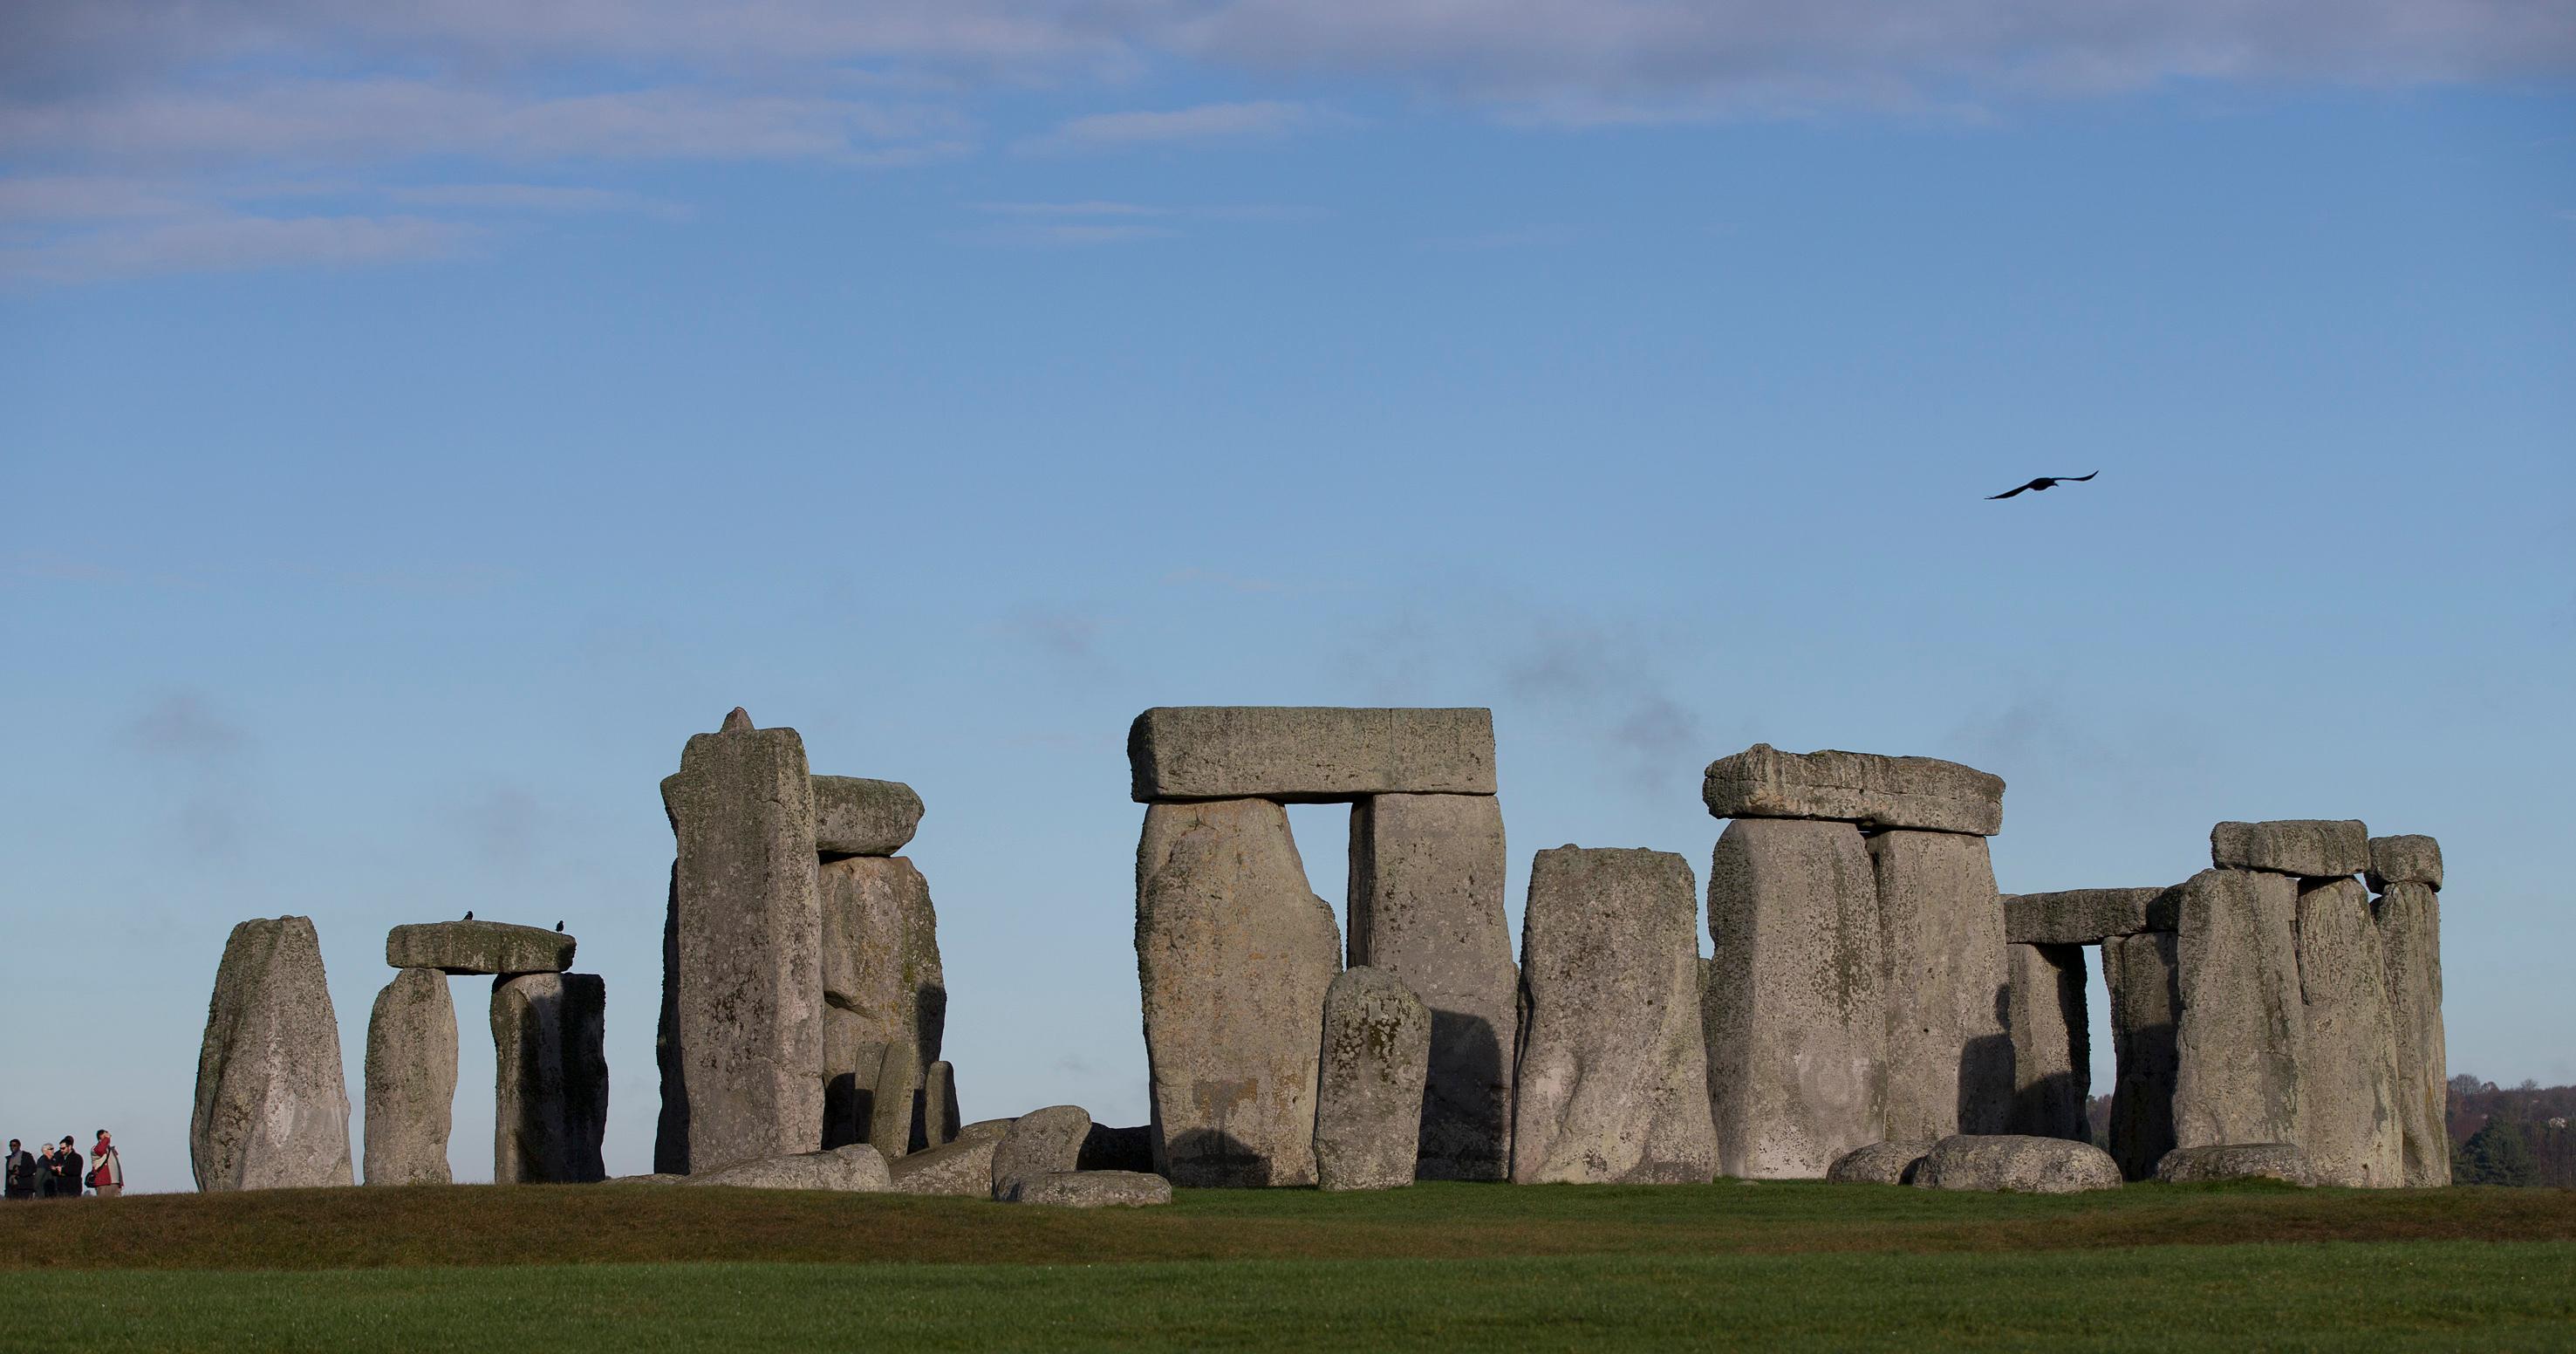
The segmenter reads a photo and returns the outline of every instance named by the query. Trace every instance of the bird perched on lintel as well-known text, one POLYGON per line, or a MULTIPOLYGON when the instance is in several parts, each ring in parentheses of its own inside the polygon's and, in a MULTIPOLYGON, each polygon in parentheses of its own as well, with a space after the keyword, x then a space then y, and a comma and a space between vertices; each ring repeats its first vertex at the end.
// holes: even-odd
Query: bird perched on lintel
POLYGON ((2063 483, 2086 482, 2098 475, 2098 470, 2079 477, 2039 477, 1999 495, 1986 496, 1988 501, 2007 499, 2027 491, 2044 491, 2063 483))

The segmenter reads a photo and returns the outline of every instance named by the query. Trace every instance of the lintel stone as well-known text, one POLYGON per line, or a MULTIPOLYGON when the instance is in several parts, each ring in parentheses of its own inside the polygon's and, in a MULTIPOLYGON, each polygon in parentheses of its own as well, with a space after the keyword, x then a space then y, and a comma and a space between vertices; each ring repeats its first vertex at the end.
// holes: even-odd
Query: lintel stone
POLYGON ((911 786, 900 782, 855 777, 815 775, 813 781, 817 853, 828 856, 893 856, 915 836, 924 811, 923 802, 911 786))
POLYGON ((435 968, 449 975, 506 975, 567 971, 577 950, 574 936, 538 927, 471 920, 399 925, 389 930, 386 943, 387 964, 395 969, 435 968))
POLYGON ((1142 803, 1258 798, 1282 802, 1344 802, 1368 795, 1395 793, 1495 794, 1497 788, 1491 710, 1481 708, 1242 707, 1154 707, 1137 716, 1129 736, 1133 800, 1142 803))
POLYGON ((2440 847, 2435 837, 2421 835, 2369 837, 2366 881, 2372 892, 2385 893, 2392 884, 2424 884, 2438 891, 2443 884, 2443 862, 2440 847))
POLYGON ((2358 820, 2276 820, 2261 822, 2220 822, 2211 831, 2212 861, 2217 868, 2239 868, 2310 878, 2328 878, 2361 874, 2372 865, 2367 827, 2358 820))
POLYGON ((2140 888, 2090 889, 2003 896, 2007 942, 2023 944, 2096 944, 2113 937, 2175 929, 2179 895, 2173 888, 2140 888))
POLYGON ((1877 755, 1828 750, 1804 754, 1782 752, 1767 744, 1710 763, 1704 776, 1703 798, 1713 816, 1732 819, 1786 818, 1852 822, 1871 829, 1914 829, 1991 836, 2001 831, 2003 779, 1957 763, 1922 757, 1877 755))

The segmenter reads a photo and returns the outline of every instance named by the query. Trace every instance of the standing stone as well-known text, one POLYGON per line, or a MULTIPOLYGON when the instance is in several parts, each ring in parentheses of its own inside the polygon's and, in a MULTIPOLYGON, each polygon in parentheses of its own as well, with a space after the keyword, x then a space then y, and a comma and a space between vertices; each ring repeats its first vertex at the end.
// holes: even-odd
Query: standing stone
POLYGON ((1985 837, 1898 829, 1867 839, 1878 894, 1888 1032, 1884 1135, 1893 1140, 1930 1142, 1959 1133, 1992 1134, 2005 1131, 2015 1098, 2013 1046, 2004 1021, 2008 999, 2003 910, 1985 837))
POLYGON ((1395 975, 1367 967, 1352 967, 1332 979, 1325 1001, 1315 1149, 1319 1183, 1325 1191, 1385 1189, 1413 1183, 1422 1122, 1433 1016, 1423 1002, 1395 975))
POLYGON ((878 1147, 890 1162, 908 1152, 918 1122, 924 1070, 916 1045, 900 1039, 884 1044, 877 1071, 872 1077, 870 1126, 866 1141, 878 1147))
POLYGON ((1428 1085, 1421 1105, 1417 1177, 1427 1179, 1500 1180, 1508 1176, 1513 1096, 1511 1065, 1518 1035, 1518 977, 1505 910, 1506 841, 1498 801, 1489 796, 1387 794, 1361 799, 1353 807, 1350 838, 1349 964, 1385 970, 1411 987, 1431 1012, 1428 1085))
POLYGON ((2176 954, 2181 1008, 2178 1024, 2174 1127, 2178 1147, 2302 1141, 2300 1077, 2305 1033, 2295 934, 2299 881, 2287 875, 2240 869, 2201 871, 2182 886, 2176 954))
POLYGON ((232 930, 219 965, 201 1049, 190 1134, 192 1168, 201 1192, 353 1184, 346 1095, 339 1036, 314 927, 308 917, 245 920, 232 930))
POLYGON ((1836 1159, 1883 1138, 1887 1045, 1881 937, 1874 870, 1858 829, 1844 822, 1738 819, 1725 828, 1712 855, 1707 918, 1714 948, 1705 1000, 1711 1108, 1721 1173, 1744 1178, 1822 1178, 1836 1159))
POLYGON ((1303 1185, 1315 1181, 1313 1143, 1323 1002, 1341 955, 1332 909, 1313 894, 1282 806, 1263 799, 1148 807, 1139 844, 1136 945, 1156 1138, 1154 1169, 1182 1186, 1303 1185))
POLYGON ((606 1119, 608 1075, 604 1054, 604 981, 599 975, 546 973, 499 978, 494 984, 490 1014, 496 1066, 496 1119, 493 1180, 497 1183, 587 1183, 605 1179, 601 1148, 606 1119))
POLYGON ((1758 743, 1747 751, 1714 761, 1704 775, 1703 798, 1713 817, 1736 819, 1765 818, 1836 820, 1879 829, 1917 829, 1991 836, 2000 831, 2004 782, 1991 774, 1956 763, 1921 757, 1896 757, 1836 751, 1792 754, 1758 743))
POLYGON ((1374 794, 1407 793, 1495 794, 1496 787, 1491 711, 1480 708, 1158 707, 1141 713, 1131 727, 1128 746, 1134 800, 1146 803, 1257 797, 1283 802, 1339 802, 1374 794))
POLYGON ((2440 952, 2438 895, 2433 884, 2391 881, 2375 906, 2386 978, 2385 982, 2397 1050, 2396 1096, 2403 1141, 2404 1183, 2410 1187, 2435 1187, 2450 1184, 2449 1142, 2446 1131, 2447 1087, 2446 1044, 2440 952))
POLYGON ((676 1027, 687 1101, 687 1167, 693 1174, 748 1160, 813 1151, 822 1125, 822 1050, 821 911, 818 903, 812 779, 801 739, 792 728, 750 729, 748 717, 728 717, 726 730, 690 738, 679 771, 661 785, 677 841, 675 888, 676 1027))
POLYGON ((2398 1047, 2387 997, 2384 957, 2368 894, 2357 880, 2314 880, 2298 894, 2297 944, 2305 1036, 2299 1079, 2303 1146, 2316 1184, 2392 1188, 2404 1183, 2403 1132, 2396 1092, 2398 1047))
POLYGON ((877 1074, 893 1044, 909 1048, 914 1076, 938 1059, 943 1041, 947 994, 931 896, 925 879, 906 857, 854 857, 823 862, 819 875, 822 921, 822 984, 825 1003, 825 1144, 874 1141, 894 1159, 909 1145, 904 1141, 886 1142, 874 1136, 879 1107, 877 1074))
POLYGON ((2102 959, 2110 1006, 2116 1069, 2109 1133, 2109 1149, 2127 1179, 2152 1179, 2160 1161, 2174 1148, 2173 1108, 2178 1067, 2177 1024, 2179 1009, 2178 937, 2171 931, 2109 937, 2102 944, 2102 959))
POLYGON ((2013 1135, 2083 1140, 2089 1136, 2086 1111, 2090 1080, 2090 1050, 2083 947, 2071 945, 2012 945, 2006 950, 2009 979, 2008 1021, 2014 1053, 2014 1093, 2008 1127, 2013 1135))
POLYGON ((364 1180, 368 1185, 447 1184, 452 1180, 447 1154, 457 1080, 458 1026, 446 975, 434 968, 405 968, 376 997, 369 1021, 365 1069, 364 1180))
POLYGON ((946 1060, 932 1062, 925 1070, 921 1118, 912 1145, 915 1150, 925 1150, 942 1146, 956 1140, 962 1123, 954 1082, 953 1065, 946 1060))
POLYGON ((2350 820, 2279 820, 2262 822, 2222 822, 2214 826, 2211 836, 2213 865, 2219 868, 2238 868, 2316 878, 2362 874, 2371 864, 2367 827, 2362 822, 2350 820))
POLYGON ((1695 882, 1683 857, 1643 849, 1586 849, 1569 845, 1536 854, 1523 924, 1521 1029, 1511 1178, 1514 1183, 1707 1183, 1715 1174, 1716 1148, 1708 1115, 1707 1056, 1701 1020, 1699 959, 1693 934, 1695 882))
POLYGON ((678 945, 678 875, 676 860, 670 875, 662 940, 663 979, 656 1031, 656 1056, 660 1098, 654 1147, 654 1172, 659 1175, 686 1176, 689 1165, 688 1103, 685 1059, 682 1054, 678 1009, 680 962, 678 945))

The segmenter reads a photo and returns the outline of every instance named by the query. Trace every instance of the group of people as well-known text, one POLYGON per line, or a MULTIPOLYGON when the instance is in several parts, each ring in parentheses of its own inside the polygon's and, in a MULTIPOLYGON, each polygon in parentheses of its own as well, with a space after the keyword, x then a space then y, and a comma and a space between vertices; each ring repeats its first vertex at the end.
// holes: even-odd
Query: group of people
POLYGON ((5 1194, 7 1199, 80 1198, 86 1189, 101 1197, 117 1197, 124 1187, 121 1156, 106 1130, 100 1129, 84 1171, 84 1158, 68 1134, 57 1143, 42 1144, 40 1154, 25 1152, 19 1139, 10 1139, 5 1160, 5 1194))

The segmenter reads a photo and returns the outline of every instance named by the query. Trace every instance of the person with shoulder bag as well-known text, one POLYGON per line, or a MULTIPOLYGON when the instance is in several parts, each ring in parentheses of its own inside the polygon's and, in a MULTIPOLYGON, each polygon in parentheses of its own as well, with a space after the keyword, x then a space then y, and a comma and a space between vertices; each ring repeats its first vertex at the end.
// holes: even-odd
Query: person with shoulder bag
POLYGON ((87 1182, 99 1198, 113 1198, 121 1195, 124 1183, 122 1173, 121 1154, 113 1144, 107 1131, 101 1128, 96 1135, 87 1182))

